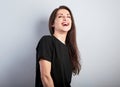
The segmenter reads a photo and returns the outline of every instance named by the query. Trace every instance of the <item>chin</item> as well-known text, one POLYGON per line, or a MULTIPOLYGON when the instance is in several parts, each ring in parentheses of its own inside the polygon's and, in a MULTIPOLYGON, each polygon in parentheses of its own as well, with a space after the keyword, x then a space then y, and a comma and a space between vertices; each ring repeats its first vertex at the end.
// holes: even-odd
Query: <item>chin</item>
POLYGON ((71 29, 66 28, 68 29, 64 29, 63 31, 67 32, 71 29))

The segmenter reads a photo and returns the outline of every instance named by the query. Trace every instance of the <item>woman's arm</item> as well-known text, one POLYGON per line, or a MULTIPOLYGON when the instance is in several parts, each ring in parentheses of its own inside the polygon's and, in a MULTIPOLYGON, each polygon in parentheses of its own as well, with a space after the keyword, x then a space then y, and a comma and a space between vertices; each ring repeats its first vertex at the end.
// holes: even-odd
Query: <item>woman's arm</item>
POLYGON ((51 62, 50 62, 46 60, 41 59, 39 62, 41 75, 41 79, 44 87, 54 87, 54 84, 50 73, 51 71, 51 62))

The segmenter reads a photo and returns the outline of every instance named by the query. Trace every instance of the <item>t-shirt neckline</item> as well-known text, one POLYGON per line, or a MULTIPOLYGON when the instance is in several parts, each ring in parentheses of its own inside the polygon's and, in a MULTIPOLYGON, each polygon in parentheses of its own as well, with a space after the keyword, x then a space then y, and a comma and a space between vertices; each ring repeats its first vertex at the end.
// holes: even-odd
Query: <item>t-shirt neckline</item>
POLYGON ((52 37, 56 39, 58 42, 66 47, 66 44, 65 44, 59 40, 59 39, 52 35, 52 37))

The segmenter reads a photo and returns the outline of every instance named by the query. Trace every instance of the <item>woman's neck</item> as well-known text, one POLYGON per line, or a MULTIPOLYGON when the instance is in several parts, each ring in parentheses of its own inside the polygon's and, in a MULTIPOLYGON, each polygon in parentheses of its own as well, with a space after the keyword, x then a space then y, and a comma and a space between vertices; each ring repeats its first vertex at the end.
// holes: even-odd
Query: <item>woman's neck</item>
POLYGON ((65 44, 66 38, 67 33, 66 35, 66 33, 62 34, 58 33, 54 33, 53 36, 54 36, 58 39, 63 43, 65 44))

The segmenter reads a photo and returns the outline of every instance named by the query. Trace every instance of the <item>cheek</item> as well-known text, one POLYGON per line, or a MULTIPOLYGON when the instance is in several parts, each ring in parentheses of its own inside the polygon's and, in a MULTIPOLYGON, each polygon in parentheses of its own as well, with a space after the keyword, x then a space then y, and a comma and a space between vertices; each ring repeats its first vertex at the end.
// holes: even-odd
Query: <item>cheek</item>
POLYGON ((70 25, 72 25, 72 21, 70 19, 69 21, 70 25))
POLYGON ((54 25, 59 26, 60 25, 62 21, 59 19, 60 20, 56 19, 54 25))
POLYGON ((72 21, 73 20, 69 19, 69 22, 72 23, 72 21))

